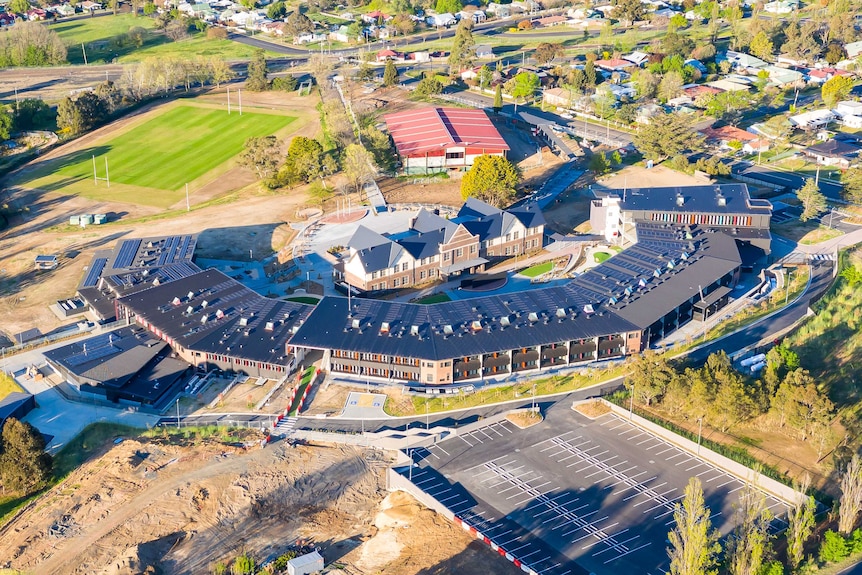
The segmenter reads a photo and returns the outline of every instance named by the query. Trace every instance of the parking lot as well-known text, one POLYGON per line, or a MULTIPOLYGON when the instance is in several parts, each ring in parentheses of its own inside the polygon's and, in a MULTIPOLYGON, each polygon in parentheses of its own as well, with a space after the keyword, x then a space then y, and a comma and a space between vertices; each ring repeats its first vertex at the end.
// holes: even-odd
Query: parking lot
MULTIPOLYGON (((700 478, 713 523, 724 535, 733 527, 733 505, 744 485, 741 480, 611 413, 593 421, 560 404, 550 407, 543 423, 523 431, 505 420, 413 453, 420 465, 409 472, 415 484, 439 500, 496 546, 542 575, 601 573, 667 573, 667 534, 674 526, 673 511, 690 477, 700 478)), ((786 504, 767 495, 766 504, 775 517, 771 529, 783 530, 786 504)))

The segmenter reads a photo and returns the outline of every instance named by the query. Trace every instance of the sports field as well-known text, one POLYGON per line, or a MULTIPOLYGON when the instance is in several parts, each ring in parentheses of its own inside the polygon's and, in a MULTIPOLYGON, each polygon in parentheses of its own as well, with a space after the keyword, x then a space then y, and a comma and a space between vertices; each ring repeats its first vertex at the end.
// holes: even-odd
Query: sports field
POLYGON ((180 105, 153 113, 142 123, 121 134, 98 141, 83 150, 45 163, 16 183, 23 186, 80 195, 93 199, 107 201, 122 201, 158 207, 169 207, 184 197, 184 184, 191 183, 216 170, 242 151, 246 138, 275 134, 297 119, 291 116, 245 112, 241 117, 236 111, 229 115, 223 110, 187 105, 180 105), (98 178, 105 178, 105 160, 107 156, 111 187, 104 181, 93 182, 94 155, 98 178))

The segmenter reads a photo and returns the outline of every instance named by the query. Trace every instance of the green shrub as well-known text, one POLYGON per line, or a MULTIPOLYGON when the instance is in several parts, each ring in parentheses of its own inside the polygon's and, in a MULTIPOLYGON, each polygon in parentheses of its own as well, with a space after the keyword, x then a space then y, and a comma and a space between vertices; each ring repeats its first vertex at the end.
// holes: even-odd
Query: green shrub
POLYGON ((831 530, 825 533, 824 538, 819 551, 819 557, 822 562, 829 563, 835 563, 841 561, 849 556, 849 550, 846 540, 839 534, 831 530))
POLYGON ((771 561, 773 562, 766 563, 762 566, 759 575, 784 575, 785 571, 782 563, 778 561, 771 561))
POLYGON ((848 552, 852 555, 862 552, 862 529, 855 529, 851 534, 847 541, 848 552))

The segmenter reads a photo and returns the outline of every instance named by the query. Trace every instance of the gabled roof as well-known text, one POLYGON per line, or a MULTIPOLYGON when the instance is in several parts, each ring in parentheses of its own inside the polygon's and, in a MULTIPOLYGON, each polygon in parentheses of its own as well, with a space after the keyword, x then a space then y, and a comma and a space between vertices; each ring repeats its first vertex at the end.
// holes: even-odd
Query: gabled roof
POLYGON ((827 141, 810 146, 804 150, 808 153, 822 156, 845 157, 856 155, 860 152, 860 146, 848 142, 831 139, 827 141))
POLYGON ((473 109, 447 108, 430 107, 385 115, 384 119, 400 156, 407 156, 441 151, 451 147, 469 147, 475 149, 485 149, 491 152, 508 151, 509 147, 483 110, 473 109))
POLYGON ((720 140, 737 140, 744 143, 745 142, 756 140, 757 136, 744 130, 729 125, 718 128, 707 128, 701 131, 702 133, 711 139, 720 140))
POLYGON ((444 241, 448 241, 458 228, 458 224, 422 208, 421 207, 418 213, 411 223, 411 229, 421 233, 425 233, 433 231, 442 231, 445 237, 444 241))
POLYGON ((464 204, 461 207, 457 215, 457 219, 468 217, 476 218, 486 216, 502 213, 502 210, 499 209, 473 197, 468 197, 464 204))
POLYGON ((348 246, 358 251, 390 243, 392 240, 360 224, 348 242, 348 246))
POLYGON ((509 209, 508 212, 511 214, 527 228, 534 228, 545 224, 546 221, 541 210, 536 203, 527 203, 518 207, 509 209))
POLYGON ((399 244, 388 239, 385 244, 372 246, 356 251, 356 255, 361 263, 366 273, 369 273, 393 267, 404 249, 399 244))

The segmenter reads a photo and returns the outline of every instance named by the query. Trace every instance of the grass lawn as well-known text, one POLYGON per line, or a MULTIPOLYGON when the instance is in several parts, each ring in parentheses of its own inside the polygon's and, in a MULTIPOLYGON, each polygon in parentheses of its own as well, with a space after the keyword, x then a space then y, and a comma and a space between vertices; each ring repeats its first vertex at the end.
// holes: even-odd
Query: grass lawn
MULTIPOLYGON (((217 40, 207 39, 205 33, 194 33, 191 37, 174 43, 162 33, 154 29, 155 22, 153 18, 142 16, 136 18, 130 14, 119 14, 115 16, 83 19, 58 23, 50 25, 50 29, 57 32, 68 48, 67 60, 72 64, 84 64, 82 43, 86 50, 88 64, 111 62, 115 60, 122 62, 136 62, 151 57, 172 57, 180 59, 187 59, 191 57, 216 57, 227 60, 237 60, 250 59, 254 52, 253 47, 228 40, 217 40), (142 47, 137 46, 126 39, 125 34, 133 27, 141 27, 147 31, 142 47)), ((273 52, 267 52, 267 56, 274 57, 279 55, 273 52)))
POLYGON ((447 294, 443 293, 438 293, 419 299, 414 303, 426 305, 447 302, 451 301, 451 298, 447 294))
POLYGON ((609 259, 613 255, 609 253, 604 251, 593 252, 594 261, 599 264, 609 259))
POLYGON ((3 372, 0 372, 0 399, 4 398, 14 392, 22 392, 23 390, 14 379, 3 372))
POLYGON ((537 277, 549 272, 553 269, 553 261, 548 261, 530 267, 520 271, 519 274, 528 277, 533 278, 537 277))
POLYGON ((318 304, 320 300, 316 298, 305 296, 299 296, 293 297, 286 298, 286 301, 309 304, 314 305, 318 304))
POLYGON ((770 227, 774 233, 791 240, 802 244, 809 245, 825 241, 842 235, 842 232, 822 225, 814 220, 803 222, 795 220, 791 220, 778 224, 774 224, 770 227))
POLYGON ((224 164, 242 151, 246 138, 273 134, 289 125, 296 117, 269 114, 251 113, 227 115, 224 111, 189 105, 179 105, 151 115, 147 120, 124 133, 76 153, 44 163, 15 183, 34 188, 77 194, 100 201, 122 201, 167 208, 183 198, 185 183, 194 181, 224 164), (110 189, 103 180, 93 185, 93 155, 99 177, 105 176, 105 157, 108 158, 111 181, 110 189))

